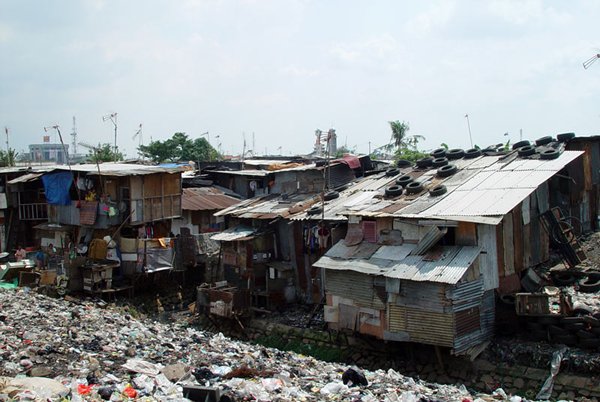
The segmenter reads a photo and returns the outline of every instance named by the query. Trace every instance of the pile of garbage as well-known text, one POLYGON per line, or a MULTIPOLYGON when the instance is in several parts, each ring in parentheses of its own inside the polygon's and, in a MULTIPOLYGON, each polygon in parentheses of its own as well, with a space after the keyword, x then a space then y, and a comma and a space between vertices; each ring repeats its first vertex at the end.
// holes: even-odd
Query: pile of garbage
MULTIPOLYGON (((89 300, 47 298, 24 287, 16 290, 0 290, 0 400, 60 400, 67 397, 70 401, 107 400, 183 401, 187 400, 220 401, 256 400, 263 401, 314 401, 318 400, 377 401, 489 401, 509 398, 500 390, 494 395, 474 395, 463 386, 440 385, 406 377, 393 370, 362 371, 339 364, 322 362, 313 358, 229 339, 219 333, 215 334, 192 328, 185 322, 165 323, 138 320, 127 314, 126 310, 89 300)), ((522 400, 515 396, 512 401, 522 400)))

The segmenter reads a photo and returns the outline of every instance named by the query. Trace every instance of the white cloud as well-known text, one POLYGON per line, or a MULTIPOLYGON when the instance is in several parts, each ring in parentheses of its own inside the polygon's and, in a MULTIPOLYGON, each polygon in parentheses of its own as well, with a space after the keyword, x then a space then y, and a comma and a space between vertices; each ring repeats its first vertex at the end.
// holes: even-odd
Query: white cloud
POLYGON ((418 14, 409 20, 406 25, 406 29, 407 33, 426 34, 445 26, 454 16, 456 7, 453 1, 441 1, 434 5, 424 12, 418 14))
POLYGON ((567 13, 563 13, 559 12, 554 8, 550 6, 546 6, 542 0, 493 0, 489 5, 489 10, 492 14, 496 15, 513 24, 518 25, 523 25, 529 23, 542 21, 546 24, 551 23, 563 23, 571 20, 571 16, 567 13))

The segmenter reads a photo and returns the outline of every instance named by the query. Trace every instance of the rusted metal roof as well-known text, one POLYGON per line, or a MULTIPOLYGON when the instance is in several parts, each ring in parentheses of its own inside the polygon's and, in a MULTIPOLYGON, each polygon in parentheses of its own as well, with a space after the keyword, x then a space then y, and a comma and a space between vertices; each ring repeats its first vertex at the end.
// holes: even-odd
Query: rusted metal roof
MULTIPOLYGON (((398 175, 392 176, 381 173, 360 179, 338 194, 337 198, 322 202, 319 195, 294 194, 287 197, 293 201, 284 201, 285 196, 271 195, 241 203, 220 212, 216 215, 233 215, 246 218, 261 218, 283 217, 293 220, 313 220, 344 221, 350 215, 374 217, 391 217, 463 221, 496 225, 509 212, 540 186, 564 167, 582 155, 582 151, 564 151, 555 160, 547 160, 519 157, 515 152, 502 156, 481 156, 477 158, 452 161, 458 168, 458 172, 448 177, 437 177, 437 169, 421 170, 410 167, 401 169, 398 175), (423 184, 424 190, 417 194, 405 194, 392 198, 385 197, 385 189, 395 183, 396 179, 408 173, 414 180, 423 184), (435 197, 431 196, 428 190, 439 185, 445 185, 448 193, 435 197), (323 209, 317 213, 308 213, 308 209, 316 203, 323 209), (288 202, 287 207, 282 201, 288 202)), ((305 170, 315 167, 307 166, 289 170, 305 170)))
POLYGON ((182 194, 182 210, 191 210, 195 211, 212 210, 221 210, 236 204, 240 202, 240 200, 226 195, 221 191, 212 187, 204 187, 200 188, 184 188, 182 194))
POLYGON ((362 245, 350 247, 343 246, 343 239, 312 265, 324 269, 353 271, 373 275, 381 275, 388 278, 421 282, 435 282, 451 284, 457 284, 482 251, 480 247, 470 246, 442 246, 436 259, 432 260, 425 256, 409 255, 411 248, 406 245, 396 246, 378 246, 385 249, 381 252, 377 251, 363 258, 352 258, 355 250, 362 245))

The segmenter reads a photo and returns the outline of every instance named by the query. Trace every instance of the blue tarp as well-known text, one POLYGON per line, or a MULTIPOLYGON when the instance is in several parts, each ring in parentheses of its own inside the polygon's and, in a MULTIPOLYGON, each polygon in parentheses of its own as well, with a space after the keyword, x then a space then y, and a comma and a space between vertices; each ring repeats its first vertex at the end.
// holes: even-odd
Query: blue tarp
POLYGON ((51 205, 70 205, 71 203, 69 192, 73 179, 72 173, 68 172, 59 172, 57 173, 51 173, 43 175, 42 179, 44 186, 47 203, 51 205))

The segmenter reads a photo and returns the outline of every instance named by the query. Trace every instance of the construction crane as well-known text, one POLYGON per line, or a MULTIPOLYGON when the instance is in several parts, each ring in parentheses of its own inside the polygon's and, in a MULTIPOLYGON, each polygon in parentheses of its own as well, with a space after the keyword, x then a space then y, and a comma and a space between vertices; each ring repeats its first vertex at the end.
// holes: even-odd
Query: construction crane
POLYGON ((600 54, 596 54, 584 62, 583 61, 583 65, 584 69, 588 69, 599 57, 600 59, 600 54))

